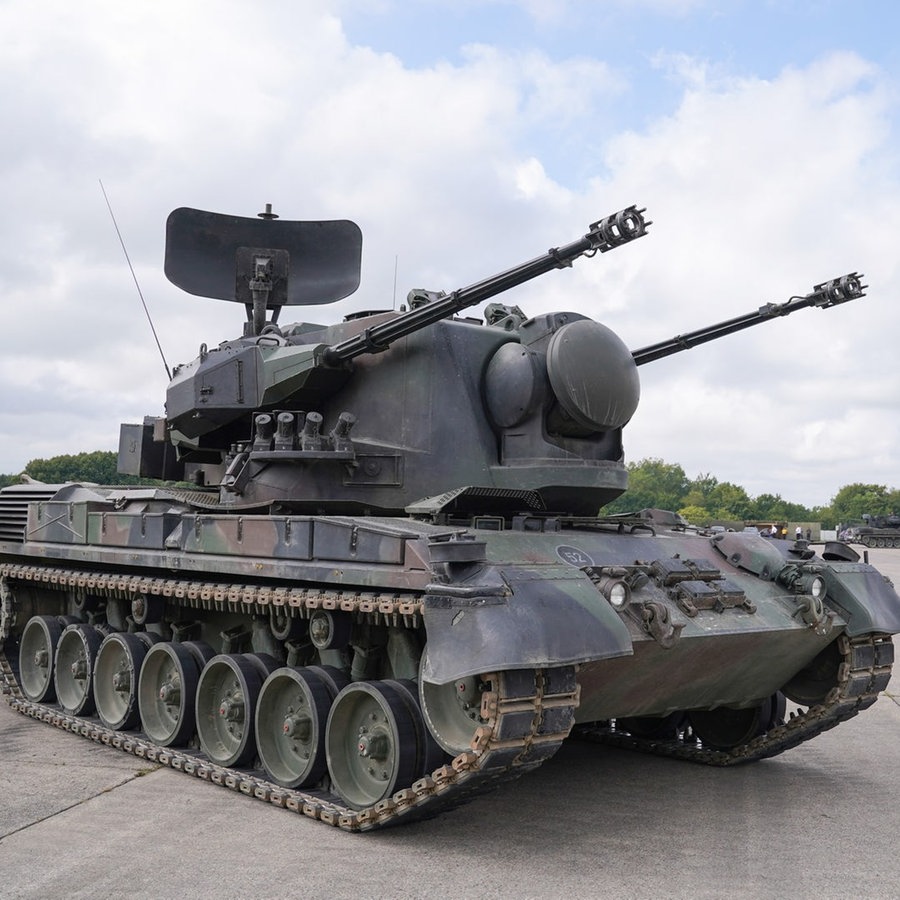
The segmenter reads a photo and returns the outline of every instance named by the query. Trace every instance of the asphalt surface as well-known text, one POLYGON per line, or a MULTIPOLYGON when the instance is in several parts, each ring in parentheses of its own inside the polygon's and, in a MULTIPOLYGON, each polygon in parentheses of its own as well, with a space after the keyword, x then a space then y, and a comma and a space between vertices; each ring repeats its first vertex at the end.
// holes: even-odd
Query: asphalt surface
MULTIPOLYGON (((570 741, 538 771, 442 818, 373 834, 351 835, 273 807, 24 718, 0 702, 0 897, 5 898, 355 898, 528 898, 532 897, 699 898, 893 898, 900 895, 900 683, 896 678, 874 706, 851 721, 775 759, 724 771, 570 741)), ((870 551, 871 561, 900 585, 900 550, 870 551)))

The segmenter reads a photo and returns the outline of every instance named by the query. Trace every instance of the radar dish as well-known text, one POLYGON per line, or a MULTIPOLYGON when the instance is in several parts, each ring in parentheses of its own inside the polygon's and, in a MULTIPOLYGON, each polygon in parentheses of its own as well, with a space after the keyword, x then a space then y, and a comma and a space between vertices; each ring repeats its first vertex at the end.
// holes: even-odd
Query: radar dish
POLYGON ((248 218, 225 215, 183 207, 173 211, 167 219, 165 273, 172 283, 191 294, 244 303, 244 298, 237 296, 235 276, 239 255, 264 250, 285 251, 289 258, 286 275, 286 290, 281 294, 284 305, 310 305, 334 302, 352 294, 359 287, 360 277, 362 237, 359 227, 350 220, 306 221, 290 221, 273 218, 248 218))

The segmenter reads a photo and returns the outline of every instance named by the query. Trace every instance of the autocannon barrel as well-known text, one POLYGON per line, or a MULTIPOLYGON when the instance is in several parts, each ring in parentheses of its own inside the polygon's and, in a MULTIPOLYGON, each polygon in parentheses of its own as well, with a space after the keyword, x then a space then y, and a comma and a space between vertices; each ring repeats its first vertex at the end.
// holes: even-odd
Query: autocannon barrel
POLYGON ((505 271, 414 308, 392 320, 367 329, 355 336, 326 349, 324 359, 330 365, 338 365, 364 354, 381 352, 397 340, 466 308, 471 307, 554 269, 570 266, 574 260, 583 255, 593 255, 598 251, 603 253, 643 236, 651 223, 643 218, 644 210, 631 206, 592 224, 588 233, 578 240, 559 248, 552 248, 543 255, 505 271))
POLYGON ((775 318, 785 316, 799 309, 816 306, 825 309, 865 296, 864 292, 868 286, 861 283, 863 276, 855 272, 815 286, 812 292, 802 297, 794 297, 782 304, 769 303, 750 313, 633 351, 633 357, 637 366, 678 353, 700 344, 711 341, 775 318))

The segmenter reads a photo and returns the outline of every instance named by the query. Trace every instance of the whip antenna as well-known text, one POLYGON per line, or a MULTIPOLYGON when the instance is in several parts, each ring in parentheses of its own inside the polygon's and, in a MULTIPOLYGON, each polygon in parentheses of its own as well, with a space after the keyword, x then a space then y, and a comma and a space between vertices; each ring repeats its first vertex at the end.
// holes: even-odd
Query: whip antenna
POLYGON ((137 290, 155 341, 164 365, 168 380, 172 378, 170 369, 168 365, 146 303, 140 287, 119 228, 109 200, 101 179, 98 180, 117 235, 137 290))
POLYGON ((398 270, 398 255, 395 255, 394 277, 393 282, 393 288, 392 309, 396 309, 397 278, 398 270))

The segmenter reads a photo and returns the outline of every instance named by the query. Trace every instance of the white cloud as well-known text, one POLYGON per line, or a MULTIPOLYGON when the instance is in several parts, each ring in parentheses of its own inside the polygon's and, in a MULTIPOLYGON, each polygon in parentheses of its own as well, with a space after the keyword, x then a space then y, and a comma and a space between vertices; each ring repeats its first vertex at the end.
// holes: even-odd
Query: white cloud
MULTIPOLYGON (((872 295, 848 307, 797 312, 789 319, 765 323, 745 335, 690 352, 689 365, 708 379, 732 384, 742 399, 705 396, 702 416, 690 398, 698 389, 674 381, 682 360, 668 361, 660 377, 642 369, 646 393, 665 391, 652 424, 645 401, 628 437, 631 456, 656 455, 682 462, 689 474, 706 471, 747 486, 766 481, 770 491, 804 503, 826 502, 841 484, 865 478, 861 457, 892 459, 893 422, 898 406, 888 399, 878 419, 845 419, 866 392, 883 396, 883 380, 865 377, 863 359, 887 361, 900 321, 891 297, 897 293, 896 254, 890 249, 900 226, 897 183, 872 177, 889 170, 892 163, 888 126, 891 98, 879 71, 855 55, 838 53, 803 70, 787 70, 775 79, 710 80, 693 66, 680 108, 645 132, 621 135, 610 143, 610 179, 596 186, 599 191, 627 184, 650 204, 657 222, 651 238, 664 255, 664 265, 647 265, 641 274, 639 291, 654 294, 653 321, 664 337, 750 311, 763 302, 809 292, 815 282, 856 269, 865 270, 872 295), (836 468, 831 443, 854 448, 849 457, 843 448, 836 468), (786 463, 797 456, 806 468, 800 474, 786 463), (727 437, 717 448, 716 432, 727 437)), ((635 305, 623 324, 630 336, 647 333, 644 311, 635 305)), ((896 477, 890 469, 879 474, 888 481, 896 477)))

